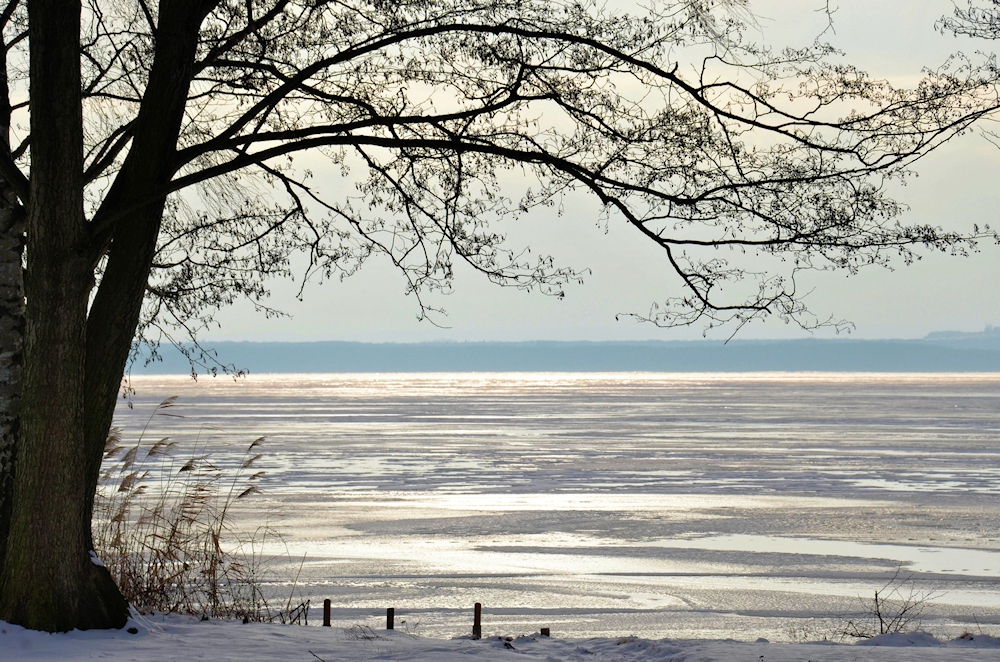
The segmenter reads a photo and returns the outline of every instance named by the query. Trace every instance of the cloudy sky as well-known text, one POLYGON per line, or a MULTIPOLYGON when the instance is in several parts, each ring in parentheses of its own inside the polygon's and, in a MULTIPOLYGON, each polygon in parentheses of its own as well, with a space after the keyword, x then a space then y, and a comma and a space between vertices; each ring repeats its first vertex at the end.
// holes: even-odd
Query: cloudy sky
MULTIPOLYGON (((404 282, 386 263, 372 261, 350 280, 307 287, 302 303, 293 298, 298 285, 276 283, 271 303, 291 317, 269 321, 242 304, 220 314, 221 328, 205 335, 212 340, 342 340, 406 342, 432 340, 591 340, 684 339, 701 337, 702 328, 662 329, 615 316, 620 313, 647 312, 651 303, 679 292, 679 284, 664 267, 659 251, 621 223, 612 222, 607 232, 597 225, 597 209, 583 200, 571 203, 562 217, 539 215, 519 222, 511 235, 539 252, 553 254, 561 264, 592 270, 583 285, 569 287, 565 300, 496 287, 473 274, 459 270, 453 294, 432 300, 448 310, 444 329, 416 320, 416 301, 404 295, 404 282)), ((808 283, 815 288, 807 301, 815 312, 852 320, 857 338, 919 337, 936 330, 980 330, 987 324, 1000 324, 1000 247, 984 244, 980 253, 968 258, 929 256, 912 266, 889 271, 874 269, 854 277, 822 273, 808 283)), ((951 0, 840 0, 835 3, 834 30, 822 37, 846 53, 844 60, 899 83, 918 80, 922 67, 937 67, 954 51, 992 50, 1000 44, 942 35, 933 29, 936 20, 953 9, 951 0)), ((1000 151, 978 134, 969 134, 948 144, 918 165, 919 174, 897 197, 912 208, 906 220, 968 230, 974 222, 1000 225, 1000 151)), ((756 38, 775 46, 809 44, 827 25, 818 0, 751 0, 760 25, 756 38)), ((739 337, 796 337, 808 334, 775 321, 745 327, 739 337)))

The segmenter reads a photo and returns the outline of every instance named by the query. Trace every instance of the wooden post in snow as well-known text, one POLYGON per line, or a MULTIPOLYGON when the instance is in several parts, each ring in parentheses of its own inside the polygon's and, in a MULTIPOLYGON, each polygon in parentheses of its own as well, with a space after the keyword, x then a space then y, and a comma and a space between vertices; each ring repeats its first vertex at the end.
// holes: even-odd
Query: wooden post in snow
POLYGON ((474 610, 473 639, 480 639, 482 634, 481 617, 482 607, 481 603, 476 602, 474 610))

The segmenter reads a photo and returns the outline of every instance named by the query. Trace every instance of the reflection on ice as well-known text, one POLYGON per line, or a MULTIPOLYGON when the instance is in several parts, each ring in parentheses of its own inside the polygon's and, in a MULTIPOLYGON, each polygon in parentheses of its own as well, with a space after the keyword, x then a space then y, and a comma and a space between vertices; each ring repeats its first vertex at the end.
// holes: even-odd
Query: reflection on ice
POLYGON ((583 511, 655 511, 688 513, 695 517, 698 511, 731 508, 751 509, 810 508, 848 508, 856 506, 856 501, 835 498, 708 494, 566 493, 491 493, 483 494, 459 493, 400 493, 387 500, 384 493, 369 493, 365 502, 372 507, 415 509, 415 513, 427 508, 466 511, 547 511, 560 512, 583 511))
POLYGON ((970 575, 981 577, 1000 577, 1000 552, 952 547, 934 547, 861 543, 850 541, 747 535, 728 535, 680 540, 676 539, 651 541, 641 545, 682 549, 741 551, 755 553, 805 554, 819 556, 831 556, 889 560, 912 572, 970 575))

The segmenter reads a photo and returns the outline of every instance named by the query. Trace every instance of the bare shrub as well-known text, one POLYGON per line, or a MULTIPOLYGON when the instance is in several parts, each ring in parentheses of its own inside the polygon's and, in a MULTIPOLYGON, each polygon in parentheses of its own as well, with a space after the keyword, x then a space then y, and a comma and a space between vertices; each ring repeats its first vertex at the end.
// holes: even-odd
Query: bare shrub
POLYGON ((874 593, 874 597, 869 599, 858 597, 862 607, 858 613, 847 618, 837 630, 836 634, 843 638, 852 638, 867 639, 883 634, 910 632, 920 629, 922 616, 929 602, 940 594, 933 590, 918 590, 915 585, 911 576, 901 576, 901 569, 897 569, 893 577, 874 593))
POLYGON ((406 635, 412 637, 417 637, 417 631, 421 623, 418 621, 411 624, 405 619, 400 619, 398 625, 402 627, 402 632, 406 635))
POLYGON ((157 415, 178 416, 170 411, 177 399, 172 396, 157 406, 135 444, 124 444, 119 429, 113 429, 107 440, 94 510, 93 527, 95 552, 111 573, 128 602, 140 612, 186 613, 206 617, 289 623, 307 623, 309 601, 293 604, 297 575, 283 609, 272 605, 276 597, 263 590, 272 580, 273 557, 264 556, 265 545, 278 535, 266 525, 247 535, 231 524, 230 511, 234 504, 259 492, 258 482, 264 472, 256 469, 263 437, 250 442, 237 466, 226 469, 216 465, 196 444, 194 453, 179 460, 174 457, 176 443, 165 437, 149 444, 143 439, 150 420, 157 415))
POLYGON ((373 628, 369 626, 361 624, 356 624, 344 629, 344 636, 348 639, 358 641, 376 641, 387 640, 387 638, 377 634, 373 628))

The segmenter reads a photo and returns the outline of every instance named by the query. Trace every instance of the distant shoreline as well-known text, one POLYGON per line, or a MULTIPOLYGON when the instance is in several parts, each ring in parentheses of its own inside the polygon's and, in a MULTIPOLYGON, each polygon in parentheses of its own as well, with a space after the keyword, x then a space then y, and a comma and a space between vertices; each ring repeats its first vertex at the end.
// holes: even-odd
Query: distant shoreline
MULTIPOLYGON (((577 341, 376 343, 329 341, 307 342, 206 342, 204 347, 214 353, 200 360, 199 372, 222 365, 255 374, 324 373, 519 372, 801 372, 978 373, 1000 372, 1000 334, 990 333, 950 335, 913 340, 853 340, 831 339, 775 340, 693 341, 623 341, 591 342, 577 341)), ((132 366, 132 374, 191 374, 191 364, 175 347, 160 347, 161 359, 145 365, 143 357, 132 366)))

